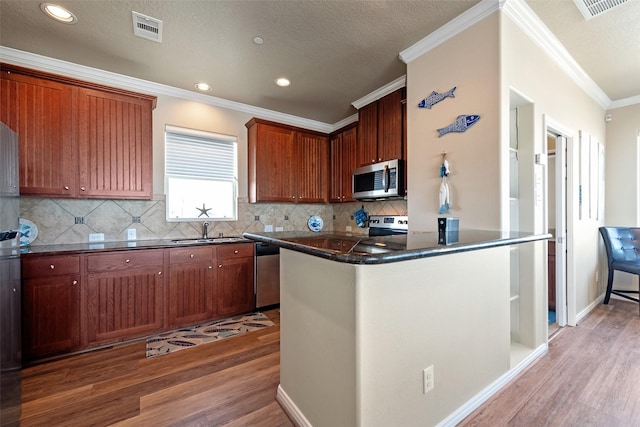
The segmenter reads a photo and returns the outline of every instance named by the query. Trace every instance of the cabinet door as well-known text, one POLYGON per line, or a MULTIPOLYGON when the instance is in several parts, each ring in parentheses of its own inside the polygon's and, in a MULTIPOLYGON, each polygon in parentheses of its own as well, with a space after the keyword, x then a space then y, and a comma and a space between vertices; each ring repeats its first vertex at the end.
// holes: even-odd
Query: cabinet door
POLYGON ((170 250, 169 285, 169 327, 193 325, 215 318, 215 279, 213 267, 215 260, 214 252, 210 246, 201 248, 183 248, 170 250))
POLYGON ((73 167, 76 161, 76 148, 72 131, 72 106, 73 90, 72 86, 39 78, 3 71, 0 80, 0 119, 19 135, 19 153, 20 191, 22 195, 47 196, 65 196, 72 197, 76 195, 77 168, 73 167))
POLYGON ((378 132, 378 104, 375 102, 364 107, 359 110, 358 132, 357 139, 357 160, 358 166, 363 166, 378 162, 377 144, 378 132))
POLYGON ((152 192, 152 102, 146 99, 84 88, 80 88, 78 94, 78 133, 80 168, 79 192, 81 197, 96 197, 134 199, 150 199, 152 192))
POLYGON ((250 159, 249 192, 250 202, 294 202, 295 181, 291 178, 294 165, 294 154, 295 132, 290 129, 264 124, 255 124, 249 132, 249 155, 250 159))
POLYGON ((328 186, 329 182, 328 167, 329 158, 328 145, 328 138, 309 133, 298 132, 296 140, 296 173, 289 179, 295 183, 297 188, 295 201, 305 203, 326 203, 328 200, 328 186))
POLYGON ((377 143, 378 161, 385 161, 403 158, 403 90, 400 89, 382 98, 378 101, 378 130, 377 143))
POLYGON ((217 311, 218 317, 225 317, 250 312, 255 309, 254 278, 254 257, 242 257, 236 258, 218 260, 218 264, 216 281, 217 289, 217 311))
POLYGON ((352 188, 352 178, 353 170, 358 166, 356 157, 357 147, 357 129, 354 127, 338 134, 330 140, 331 168, 330 202, 344 202, 353 201, 352 188))
POLYGON ((138 336, 149 334, 160 330, 163 325, 162 319, 163 301, 163 278, 161 266, 89 274, 87 284, 87 328, 88 342, 92 344, 117 341, 138 336))
POLYGON ((54 276, 23 279, 23 303, 22 307, 23 331, 23 352, 25 359, 30 360, 39 357, 63 353, 80 346, 80 275, 52 275, 54 276))

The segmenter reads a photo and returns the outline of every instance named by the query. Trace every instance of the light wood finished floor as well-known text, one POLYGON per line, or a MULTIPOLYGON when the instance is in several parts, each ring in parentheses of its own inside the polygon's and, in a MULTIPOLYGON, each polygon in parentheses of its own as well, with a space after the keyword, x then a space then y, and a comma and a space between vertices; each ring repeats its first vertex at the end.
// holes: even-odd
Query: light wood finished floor
POLYGON ((264 312, 277 326, 170 354, 146 359, 144 340, 29 367, 23 370, 23 398, 21 426, 202 426, 289 426, 293 425, 274 398, 279 381, 279 310, 264 312))
MULTIPOLYGON (((144 341, 27 368, 23 372, 23 409, 22 426, 86 425, 153 426, 293 426, 274 398, 279 379, 279 311, 265 312, 278 325, 268 329, 159 357, 146 360, 144 341)), ((460 426, 640 426, 640 320, 637 304, 614 300, 607 306, 601 305, 576 327, 568 327, 555 334, 550 343, 550 351, 493 398, 468 417, 460 426)))
POLYGON ((549 344, 549 354, 541 358, 496 395, 470 415, 460 426, 590 426, 595 427, 640 426, 640 318, 638 314, 638 304, 612 299, 609 305, 600 305, 576 327, 566 327, 554 335, 549 344))

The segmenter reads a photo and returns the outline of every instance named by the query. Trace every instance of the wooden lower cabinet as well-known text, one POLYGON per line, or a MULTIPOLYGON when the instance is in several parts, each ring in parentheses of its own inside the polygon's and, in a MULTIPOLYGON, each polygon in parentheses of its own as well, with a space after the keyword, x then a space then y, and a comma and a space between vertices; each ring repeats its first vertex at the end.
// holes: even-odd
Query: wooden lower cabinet
POLYGON ((87 341, 90 346, 100 344, 115 342, 149 334, 162 330, 163 324, 164 290, 163 250, 142 250, 138 251, 127 251, 105 254, 87 255, 87 278, 86 317, 87 341))
POLYGON ((47 356, 51 356, 68 352, 80 347, 80 256, 48 256, 22 260, 22 289, 23 301, 22 318, 23 358, 28 361, 47 356))
POLYGON ((214 268, 215 258, 215 249, 211 247, 190 247, 190 248, 169 249, 169 289, 168 306, 169 326, 172 328, 200 323, 214 318, 216 314, 215 300, 216 296, 214 268))
POLYGON ((85 254, 40 256, 30 255, 22 257, 22 292, 23 354, 26 361, 98 347, 174 329, 253 311, 255 307, 254 278, 254 243, 249 243, 230 244, 159 249, 139 249, 89 253, 85 254))

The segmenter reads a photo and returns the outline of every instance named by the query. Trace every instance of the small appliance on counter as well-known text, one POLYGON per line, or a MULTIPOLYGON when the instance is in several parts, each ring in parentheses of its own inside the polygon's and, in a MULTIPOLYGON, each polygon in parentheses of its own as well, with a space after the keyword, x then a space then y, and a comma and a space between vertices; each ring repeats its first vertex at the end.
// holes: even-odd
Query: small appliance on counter
POLYGON ((439 217, 438 220, 438 243, 446 245, 458 243, 459 241, 459 218, 455 217, 439 217))

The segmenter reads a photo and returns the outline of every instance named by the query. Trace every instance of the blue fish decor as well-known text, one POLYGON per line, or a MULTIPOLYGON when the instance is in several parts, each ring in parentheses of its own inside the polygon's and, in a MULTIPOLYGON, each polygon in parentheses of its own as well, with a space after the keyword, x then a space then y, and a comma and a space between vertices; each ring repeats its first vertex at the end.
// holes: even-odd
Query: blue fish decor
POLYGON ((440 137, 448 133, 453 132, 465 132, 468 128, 479 120, 480 116, 478 115, 459 115, 455 122, 443 128, 437 129, 440 137))
POLYGON ((438 93, 434 91, 426 98, 423 99, 418 105, 419 108, 424 108, 431 109, 432 106, 448 97, 455 98, 454 93, 457 87, 453 87, 452 89, 447 92, 443 93, 438 93))

